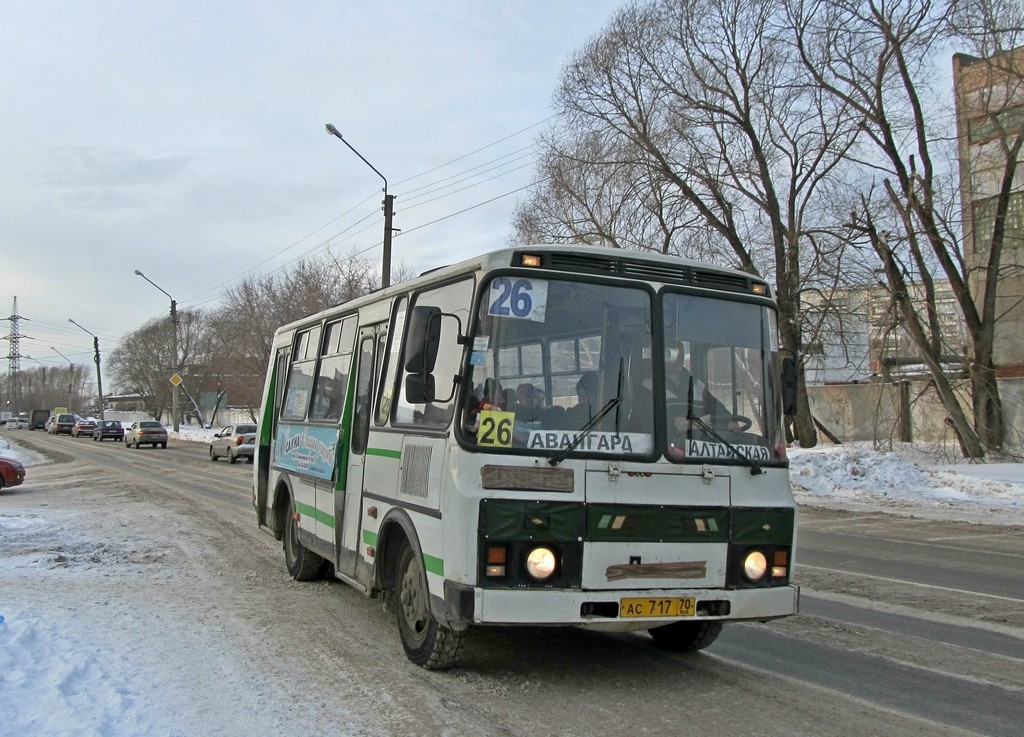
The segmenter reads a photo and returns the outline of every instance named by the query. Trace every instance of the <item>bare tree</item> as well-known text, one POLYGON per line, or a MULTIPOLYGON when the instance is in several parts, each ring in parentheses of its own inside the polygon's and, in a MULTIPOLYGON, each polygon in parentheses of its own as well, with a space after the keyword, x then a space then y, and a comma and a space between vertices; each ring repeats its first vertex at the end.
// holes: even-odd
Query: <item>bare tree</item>
POLYGON ((986 451, 1003 449, 1004 423, 993 358, 993 338, 997 320, 995 284, 1003 270, 1004 225, 1022 137, 1002 136, 1004 170, 994 206, 987 262, 975 276, 961 233, 959 199, 961 180, 956 173, 956 141, 947 96, 935 89, 935 55, 955 44, 981 44, 991 50, 1017 35, 1002 28, 1022 28, 1020 4, 988 2, 869 0, 795 0, 789 3, 796 44, 808 73, 822 90, 858 114, 864 142, 855 159, 863 173, 861 189, 852 202, 851 229, 866 238, 882 262, 887 283, 908 332, 927 365, 965 455, 980 458, 986 451), (965 320, 969 343, 967 347, 973 418, 963 410, 942 360, 952 347, 945 345, 935 295, 944 283, 949 285, 965 320))
MULTIPOLYGON (((95 401, 95 395, 87 392, 89 374, 87 370, 89 364, 54 367, 39 366, 22 370, 19 374, 17 384, 21 388, 22 409, 68 407, 70 411, 76 411, 95 401)), ((0 396, 12 397, 15 383, 11 374, 2 374, 0 378, 0 396)), ((8 405, 13 411, 19 408, 12 405, 8 405)))
POLYGON ((168 368, 173 366, 167 346, 168 340, 165 334, 169 317, 152 320, 139 329, 125 336, 110 354, 108 364, 114 384, 121 393, 138 395, 144 403, 147 413, 154 417, 160 417, 171 404, 171 386, 169 382, 168 368))
MULTIPOLYGON (((329 252, 323 258, 299 260, 289 271, 260 277, 254 276, 228 289, 224 306, 211 317, 210 366, 219 387, 230 396, 233 402, 254 409, 260 405, 263 378, 270 355, 274 332, 280 326, 368 293, 379 286, 379 276, 370 261, 352 254, 342 257, 329 252)), ((408 269, 402 265, 394 272, 400 276, 408 269)))
MULTIPOLYGON (((174 327, 169 316, 151 320, 138 330, 125 336, 111 353, 108 363, 115 384, 121 392, 138 394, 145 403, 146 411, 158 419, 171 405, 172 386, 170 379, 175 372, 180 373, 187 387, 199 387, 206 381, 203 369, 208 361, 207 315, 199 310, 178 310, 177 361, 174 355, 174 327)), ((189 412, 189 406, 182 406, 180 411, 189 412)))
MULTIPOLYGON (((251 277, 228 289, 223 307, 209 313, 198 310, 178 310, 178 362, 173 361, 173 329, 169 317, 154 320, 124 338, 110 356, 109 366, 117 386, 123 391, 138 394, 145 399, 147 411, 157 418, 171 405, 171 385, 169 380, 173 367, 183 376, 181 412, 186 415, 193 415, 204 425, 207 421, 205 408, 213 407, 213 418, 226 397, 236 406, 246 407, 254 418, 260 403, 264 377, 275 330, 285 324, 368 293, 379 286, 379 277, 370 261, 353 254, 343 258, 330 252, 318 258, 301 259, 288 271, 261 277, 251 277)), ((411 275, 408 266, 399 263, 393 274, 399 281, 411 275)))
MULTIPOLYGON (((517 213, 516 234, 558 232, 587 241, 721 260, 776 282, 782 347, 799 355, 809 329, 800 299, 806 290, 831 293, 845 274, 840 266, 846 241, 830 183, 856 135, 856 121, 843 100, 820 93, 793 51, 784 4, 771 0, 663 0, 622 9, 603 32, 568 64, 556 96, 560 126, 545 140, 546 151, 535 194, 517 213)), ((817 437, 802 372, 798 387, 797 435, 805 446, 814 445, 817 437)))
POLYGON ((680 218, 679 199, 672 197, 672 188, 642 163, 643 154, 621 137, 591 130, 573 131, 570 123, 543 136, 539 142, 542 151, 530 199, 517 205, 513 218, 512 243, 579 243, 669 253, 678 248, 678 240, 688 223, 680 218))

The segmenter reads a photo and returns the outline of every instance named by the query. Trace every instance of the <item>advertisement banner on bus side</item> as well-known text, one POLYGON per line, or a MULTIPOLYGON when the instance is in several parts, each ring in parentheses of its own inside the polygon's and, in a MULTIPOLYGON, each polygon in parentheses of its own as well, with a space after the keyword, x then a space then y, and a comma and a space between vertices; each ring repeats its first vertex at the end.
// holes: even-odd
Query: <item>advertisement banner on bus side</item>
POLYGON ((336 427, 328 427, 282 424, 278 427, 274 450, 274 465, 280 468, 327 480, 332 478, 336 460, 336 451, 340 430, 336 427))

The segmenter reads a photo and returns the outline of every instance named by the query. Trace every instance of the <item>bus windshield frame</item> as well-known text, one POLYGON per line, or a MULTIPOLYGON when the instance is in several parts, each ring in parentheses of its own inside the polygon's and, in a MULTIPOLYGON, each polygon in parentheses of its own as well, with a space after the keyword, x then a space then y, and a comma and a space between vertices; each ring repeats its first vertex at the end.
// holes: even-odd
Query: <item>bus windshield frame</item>
POLYGON ((770 300, 666 287, 658 290, 647 282, 495 271, 481 284, 464 380, 457 434, 460 444, 467 450, 525 455, 610 458, 649 462, 663 457, 674 463, 702 462, 784 464, 784 448, 776 447, 782 435, 777 336, 774 307, 770 300), (693 386, 701 397, 705 387, 716 396, 725 393, 730 410, 709 417, 691 400, 686 407, 666 382, 682 347, 694 358, 693 386))

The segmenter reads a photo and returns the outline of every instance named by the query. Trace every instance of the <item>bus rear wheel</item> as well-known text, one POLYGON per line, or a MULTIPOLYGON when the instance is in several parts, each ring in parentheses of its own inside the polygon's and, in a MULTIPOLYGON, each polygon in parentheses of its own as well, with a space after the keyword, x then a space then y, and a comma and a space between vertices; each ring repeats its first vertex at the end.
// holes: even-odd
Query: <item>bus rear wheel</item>
POLYGON ((301 581, 308 581, 314 579, 318 574, 323 563, 323 559, 318 555, 307 549, 299 540, 299 525, 295 512, 294 501, 290 499, 289 502, 283 537, 283 545, 287 570, 294 580, 301 581))
POLYGON ((677 652, 696 652, 709 646, 715 641, 721 632, 723 624, 719 621, 708 621, 680 621, 654 628, 649 630, 656 646, 660 648, 677 652))
POLYGON ((462 643, 464 632, 454 630, 439 623, 430 612, 429 597, 423 565, 409 544, 404 544, 399 554, 394 604, 402 644, 408 658, 414 663, 426 669, 437 670, 448 668, 455 662, 462 643))

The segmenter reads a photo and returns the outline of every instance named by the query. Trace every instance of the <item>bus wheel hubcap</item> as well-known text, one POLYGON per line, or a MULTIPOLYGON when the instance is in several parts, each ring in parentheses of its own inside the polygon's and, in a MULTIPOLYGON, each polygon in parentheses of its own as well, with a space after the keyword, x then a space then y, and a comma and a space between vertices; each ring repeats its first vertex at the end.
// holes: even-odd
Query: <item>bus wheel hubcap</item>
POLYGON ((404 619, 413 633, 418 634, 422 633, 425 628, 423 613, 423 602, 418 579, 415 571, 411 566, 403 576, 400 599, 404 619))

